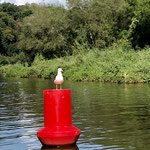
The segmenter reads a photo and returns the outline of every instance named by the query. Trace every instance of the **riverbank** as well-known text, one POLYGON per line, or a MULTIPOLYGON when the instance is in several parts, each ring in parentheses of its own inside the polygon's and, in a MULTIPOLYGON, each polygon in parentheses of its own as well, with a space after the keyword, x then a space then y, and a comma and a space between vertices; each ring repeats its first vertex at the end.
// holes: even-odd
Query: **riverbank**
POLYGON ((29 68, 27 65, 23 66, 23 65, 18 63, 11 65, 11 64, 0 67, 0 73, 5 77, 15 77, 26 78, 30 77, 47 78, 53 78, 56 74, 57 68, 59 67, 63 68, 64 72, 63 73, 65 80, 84 81, 93 81, 104 82, 127 83, 150 83, 150 48, 147 48, 140 51, 128 50, 124 50, 121 48, 108 48, 110 49, 97 50, 99 49, 81 50, 82 51, 76 50, 72 56, 66 56, 62 58, 57 58, 50 60, 45 60, 42 56, 38 55, 35 59, 31 66, 29 68))

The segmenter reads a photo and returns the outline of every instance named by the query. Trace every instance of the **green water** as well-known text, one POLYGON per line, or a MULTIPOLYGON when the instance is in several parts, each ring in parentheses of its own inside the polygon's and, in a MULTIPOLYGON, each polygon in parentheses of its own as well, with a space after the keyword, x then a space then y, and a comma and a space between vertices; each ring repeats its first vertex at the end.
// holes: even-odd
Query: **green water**
MULTIPOLYGON (((150 84, 133 84, 131 85, 103 83, 90 83, 65 81, 63 88, 71 89, 72 105, 72 111, 73 125, 81 129, 81 134, 76 146, 69 148, 61 148, 68 150, 106 150, 131 150, 150 150, 150 84)), ((48 80, 38 79, 10 79, 0 79, 0 150, 47 150, 51 148, 44 148, 36 137, 36 133, 43 125, 43 90, 55 88, 52 82, 48 80)))

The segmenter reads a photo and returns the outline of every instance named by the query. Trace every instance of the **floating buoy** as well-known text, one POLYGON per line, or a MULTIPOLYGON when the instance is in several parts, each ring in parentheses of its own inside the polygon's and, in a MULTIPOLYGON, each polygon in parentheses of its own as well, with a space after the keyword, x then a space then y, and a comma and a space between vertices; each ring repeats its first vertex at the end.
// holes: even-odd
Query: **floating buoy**
POLYGON ((80 134, 80 130, 72 125, 72 121, 71 102, 71 93, 70 89, 61 89, 59 90, 44 90, 44 127, 40 129, 37 133, 37 136, 42 144, 45 145, 68 145, 75 144, 80 134))

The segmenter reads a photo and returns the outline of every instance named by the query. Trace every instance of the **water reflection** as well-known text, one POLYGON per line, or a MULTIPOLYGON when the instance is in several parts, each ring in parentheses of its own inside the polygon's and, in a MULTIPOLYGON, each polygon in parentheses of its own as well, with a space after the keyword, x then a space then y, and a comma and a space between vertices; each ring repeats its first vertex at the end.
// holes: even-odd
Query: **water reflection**
MULTIPOLYGON (((66 88, 71 89, 72 96, 72 113, 73 123, 77 128, 81 129, 81 134, 77 143, 78 147, 71 147, 82 150, 100 150, 109 149, 113 150, 124 149, 128 150, 133 149, 137 149, 148 150, 150 146, 150 94, 150 84, 125 85, 94 83, 87 83, 69 82, 65 81, 63 87, 66 88)), ((39 150, 47 147, 41 147, 41 144, 36 136, 36 132, 42 127, 44 122, 43 109, 43 90, 53 88, 55 88, 52 82, 48 80, 36 79, 12 79, 0 79, 0 149, 7 150, 13 149, 14 150, 39 150)))
POLYGON ((58 147, 54 146, 42 146, 41 150, 79 150, 79 149, 77 145, 70 145, 68 146, 56 146, 58 147))

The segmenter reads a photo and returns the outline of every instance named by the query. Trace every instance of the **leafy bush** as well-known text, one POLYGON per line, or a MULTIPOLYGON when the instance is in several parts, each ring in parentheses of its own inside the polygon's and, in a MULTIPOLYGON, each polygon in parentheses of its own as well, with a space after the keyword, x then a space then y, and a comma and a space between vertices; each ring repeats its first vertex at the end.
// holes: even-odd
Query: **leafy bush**
MULTIPOLYGON (((144 49, 141 51, 128 50, 128 51, 122 49, 118 47, 119 48, 100 49, 102 50, 94 49, 88 49, 80 51, 81 50, 76 49, 76 53, 71 56, 66 56, 61 58, 57 58, 49 60, 44 59, 42 55, 37 55, 33 63, 29 68, 28 65, 23 65, 19 63, 12 65, 6 65, 0 67, 0 71, 4 76, 11 77, 9 76, 16 77, 32 77, 49 78, 53 79, 57 72, 57 68, 61 67, 64 71, 63 75, 66 80, 85 81, 99 81, 104 82, 127 83, 141 83, 146 82, 146 83, 150 82, 150 48, 144 49)), ((83 50, 85 48, 81 46, 83 50)))

